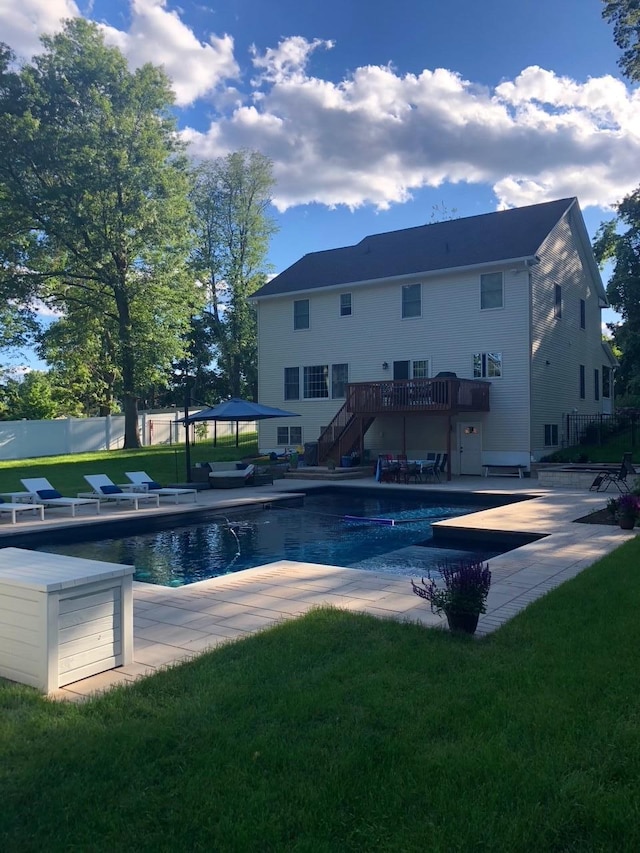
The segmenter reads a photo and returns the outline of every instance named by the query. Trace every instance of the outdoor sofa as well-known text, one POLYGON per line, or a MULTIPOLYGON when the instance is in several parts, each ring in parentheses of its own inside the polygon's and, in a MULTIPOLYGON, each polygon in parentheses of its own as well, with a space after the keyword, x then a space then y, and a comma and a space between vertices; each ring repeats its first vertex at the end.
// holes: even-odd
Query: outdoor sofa
POLYGON ((256 466, 238 461, 226 461, 224 462, 205 462, 199 463, 192 470, 193 482, 208 482, 211 488, 237 488, 251 483, 256 466))

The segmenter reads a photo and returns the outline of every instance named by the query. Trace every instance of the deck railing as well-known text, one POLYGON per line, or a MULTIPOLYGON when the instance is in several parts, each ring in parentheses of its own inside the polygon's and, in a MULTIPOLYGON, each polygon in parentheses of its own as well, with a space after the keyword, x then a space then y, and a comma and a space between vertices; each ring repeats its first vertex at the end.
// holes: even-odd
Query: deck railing
POLYGON ((345 409, 351 413, 360 415, 365 414, 376 415, 396 413, 436 412, 449 413, 464 411, 484 412, 490 410, 489 391, 490 383, 486 381, 449 378, 432 379, 392 380, 360 383, 351 383, 347 385, 345 409))
POLYGON ((318 443, 318 458, 322 465, 330 455, 335 459, 349 452, 377 415, 387 414, 430 413, 451 414, 464 411, 475 412, 489 411, 489 381, 446 378, 434 379, 395 380, 360 383, 349 383, 346 388, 345 402, 328 426, 323 428, 318 443))

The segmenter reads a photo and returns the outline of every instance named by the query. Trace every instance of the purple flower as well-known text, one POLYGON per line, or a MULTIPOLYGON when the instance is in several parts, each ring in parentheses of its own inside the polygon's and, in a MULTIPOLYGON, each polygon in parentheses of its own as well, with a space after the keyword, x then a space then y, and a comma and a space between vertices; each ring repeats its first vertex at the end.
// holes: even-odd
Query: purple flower
POLYGON ((430 602, 431 608, 434 612, 447 612, 484 613, 486 609, 486 603, 491 581, 491 575, 488 564, 472 560, 459 560, 461 561, 439 563, 437 567, 442 576, 442 583, 438 584, 430 576, 426 581, 423 577, 420 585, 411 581, 414 593, 420 597, 430 602))

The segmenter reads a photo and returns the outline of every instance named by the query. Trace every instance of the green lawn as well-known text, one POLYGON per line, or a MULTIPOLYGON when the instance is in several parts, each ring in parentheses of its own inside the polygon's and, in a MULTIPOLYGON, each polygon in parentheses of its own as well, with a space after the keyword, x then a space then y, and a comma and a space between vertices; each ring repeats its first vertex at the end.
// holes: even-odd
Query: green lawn
MULTIPOLYGON (((0 492, 22 490, 20 478, 37 477, 47 477, 58 491, 68 496, 73 496, 79 491, 86 491, 89 487, 82 475, 102 473, 106 474, 115 482, 126 482, 125 471, 144 470, 154 479, 165 484, 169 482, 184 482, 186 478, 186 464, 184 444, 171 446, 154 446, 128 451, 119 450, 60 456, 38 457, 0 462, 0 492)), ((240 459, 257 453, 257 443, 243 443, 236 449, 233 439, 219 439, 215 448, 211 442, 200 442, 191 448, 191 462, 240 459)))
POLYGON ((0 689, 0 850, 12 851, 303 851, 309 853, 349 851, 634 851, 640 848, 640 539, 634 539, 565 585, 541 599, 492 636, 479 641, 432 630, 323 609, 78 706, 47 702, 29 689, 5 684, 0 689))

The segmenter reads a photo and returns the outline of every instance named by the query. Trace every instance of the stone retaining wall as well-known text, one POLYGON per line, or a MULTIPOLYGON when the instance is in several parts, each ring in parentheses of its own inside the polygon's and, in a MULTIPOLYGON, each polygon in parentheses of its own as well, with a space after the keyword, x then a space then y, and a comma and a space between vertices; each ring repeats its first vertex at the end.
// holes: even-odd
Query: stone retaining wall
POLYGON ((538 470, 537 475, 540 485, 570 488, 578 490, 588 489, 591 485, 597 475, 597 471, 571 470, 561 470, 549 468, 538 470))

